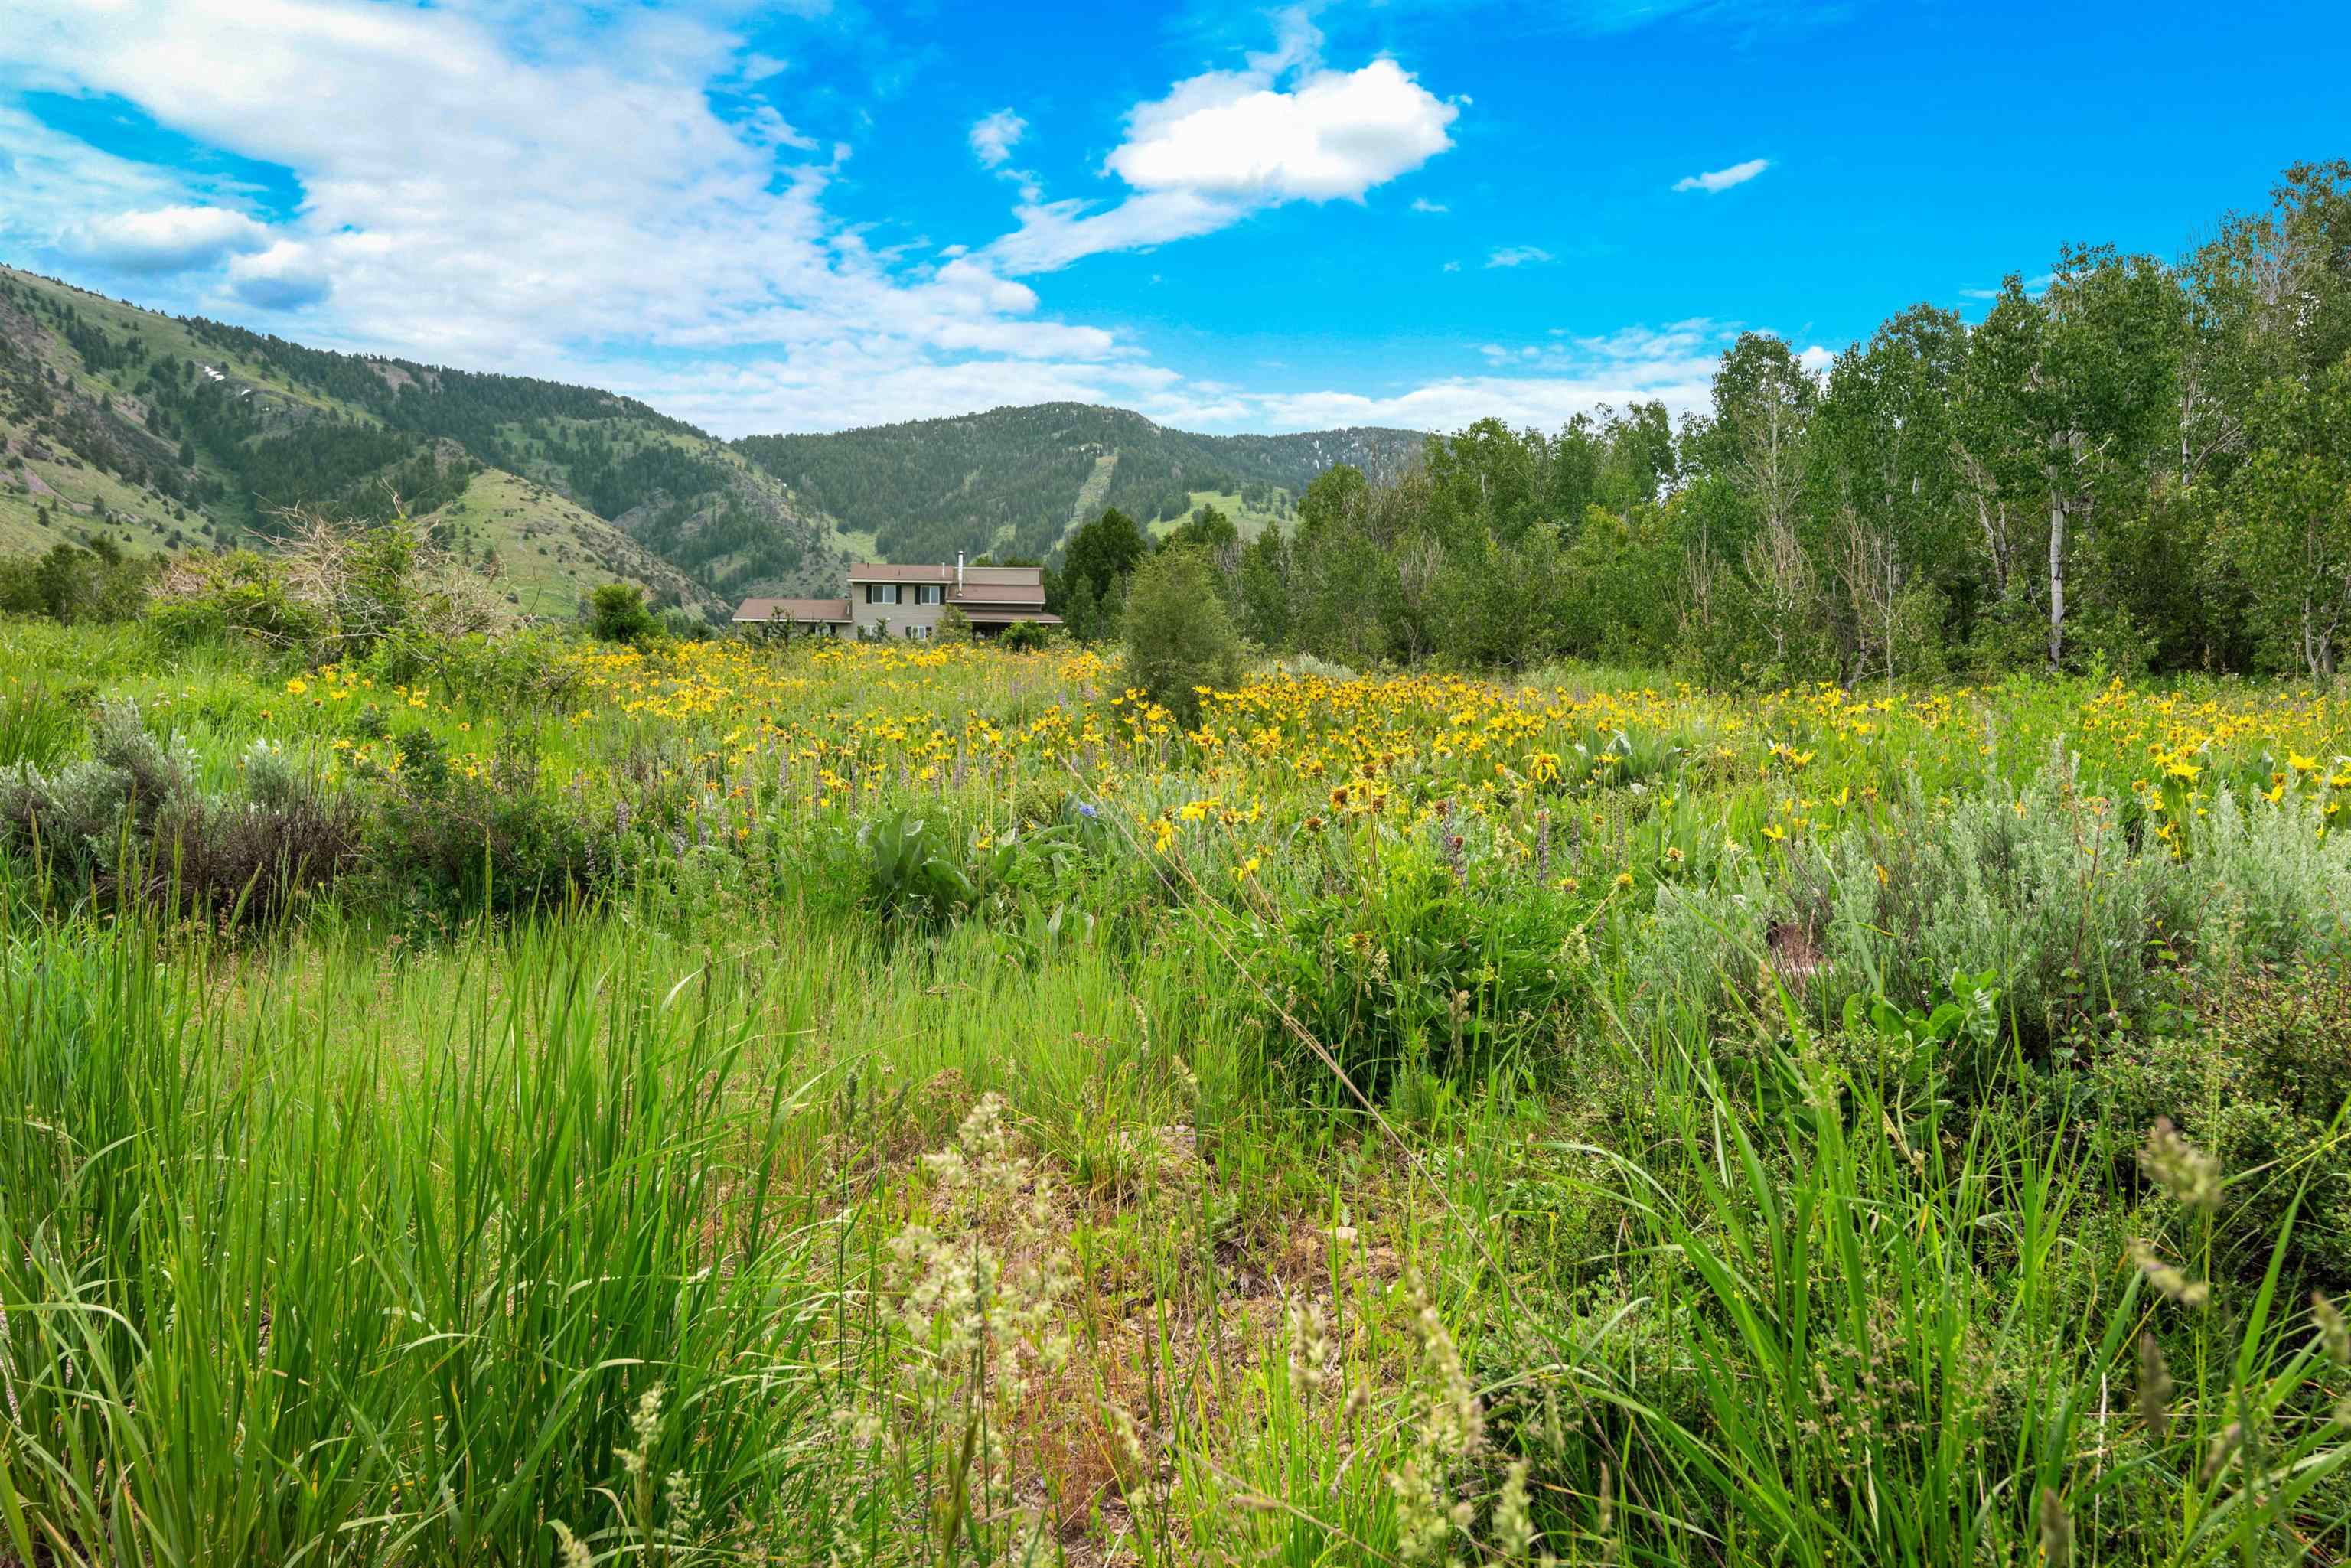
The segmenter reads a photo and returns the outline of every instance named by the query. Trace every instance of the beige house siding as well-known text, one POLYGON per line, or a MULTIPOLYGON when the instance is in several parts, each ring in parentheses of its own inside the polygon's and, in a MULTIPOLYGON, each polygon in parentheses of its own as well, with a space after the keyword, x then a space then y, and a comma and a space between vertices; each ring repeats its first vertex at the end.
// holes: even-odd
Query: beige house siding
POLYGON ((913 627, 917 637, 932 636, 950 587, 946 581, 918 582, 879 582, 862 580, 858 573, 852 573, 849 597, 854 633, 870 636, 884 632, 893 638, 904 638, 913 627), (933 597, 940 602, 918 603, 923 597, 933 597), (878 592, 883 601, 872 601, 878 592), (888 601, 894 594, 897 602, 888 601))

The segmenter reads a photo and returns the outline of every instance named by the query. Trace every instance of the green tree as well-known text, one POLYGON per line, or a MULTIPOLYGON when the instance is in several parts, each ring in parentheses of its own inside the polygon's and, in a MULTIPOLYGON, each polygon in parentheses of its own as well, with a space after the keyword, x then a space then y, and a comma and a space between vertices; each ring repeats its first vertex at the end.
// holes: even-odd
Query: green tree
POLYGON ((1188 727, 1197 724, 1200 709, 1197 688, 1228 689, 1238 685, 1242 668, 1242 646, 1214 570, 1198 551, 1180 549, 1158 553, 1139 567, 1129 585, 1123 620, 1126 685, 1144 692, 1188 727))
POLYGON ((1891 678, 1939 657, 1944 608, 1955 607, 1963 619, 1972 612, 1980 575, 1970 569, 1959 502, 1953 401, 1966 350, 1966 329, 1955 314, 1918 305, 1886 321, 1865 345, 1841 356, 1832 368, 1813 421, 1814 506, 1820 555, 1825 565, 1842 672, 1850 680, 1873 673, 1891 678))
POLYGON ((1336 465, 1313 477, 1298 501, 1299 531, 1301 538, 1310 538, 1323 529, 1358 517, 1368 503, 1372 487, 1362 470, 1350 465, 1336 465))
POLYGON ((622 643, 638 643, 653 636, 658 626, 645 604, 643 587, 633 582, 612 582, 598 586, 590 596, 589 617, 590 633, 600 641, 622 643))
POLYGON ((1238 577, 1242 624, 1249 636, 1267 648, 1290 648, 1293 623, 1290 546, 1278 529, 1270 527, 1242 551, 1238 577))
POLYGON ((1473 423, 1451 436, 1430 436, 1422 459, 1429 478, 1432 525, 1448 545, 1490 532, 1504 544, 1514 542, 1548 515, 1551 498, 1546 477, 1551 457, 1550 444, 1539 432, 1513 432, 1499 419, 1488 418, 1473 423))
POLYGON ((2281 377, 2263 389, 2248 413, 2247 430, 2252 448, 2235 476, 2229 518, 2222 536, 2251 588, 2256 623, 2280 664, 2299 664, 2314 680, 2331 680, 2339 666, 2346 632, 2351 632, 2351 355, 2314 382, 2281 377))
POLYGON ((972 625, 967 613, 957 605, 948 603, 942 610, 935 624, 934 636, 935 641, 942 643, 967 643, 972 642, 974 636, 972 625))
POLYGON ((1110 598, 1116 580, 1132 573, 1150 551, 1150 541, 1133 518, 1114 507, 1076 530, 1065 549, 1061 573, 1064 594, 1074 594, 1080 582, 1090 585, 1097 601, 1110 598))
POLYGON ((2029 497, 2046 518, 2037 541, 2045 548, 2045 570, 2040 575, 2047 664, 2053 669, 2064 664, 2073 555, 2078 534, 2100 523, 2102 509, 2126 511, 2145 502, 2150 464, 2170 453, 2179 425, 2178 389, 2186 302, 2172 275, 2147 257, 2122 257, 2109 249, 2072 249, 2062 256, 2047 295, 2035 300, 2014 274, 2006 279, 1970 356, 1970 434, 1990 485, 2000 496, 2003 528, 2015 528, 1995 551, 2005 554, 2022 539, 2029 497))
POLYGON ((1751 332, 1742 334, 1721 362, 1713 384, 1715 416, 1705 439, 1714 466, 1731 485, 1752 521, 1741 555, 1772 642, 1772 662, 1784 676, 1790 666, 1790 641, 1817 618, 1818 570, 1804 537, 1803 506, 1811 456, 1810 429, 1819 389, 1784 340, 1751 332))

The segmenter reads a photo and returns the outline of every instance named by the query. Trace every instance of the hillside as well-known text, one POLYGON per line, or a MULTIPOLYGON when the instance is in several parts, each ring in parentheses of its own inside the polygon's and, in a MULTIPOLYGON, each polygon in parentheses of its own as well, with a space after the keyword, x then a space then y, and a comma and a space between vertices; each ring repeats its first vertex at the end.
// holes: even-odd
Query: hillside
POLYGON ((1050 403, 822 434, 758 435, 735 442, 736 449, 789 486, 797 502, 836 518, 841 530, 891 560, 945 559, 958 549, 1040 557, 1053 549, 1071 525, 1114 505, 1145 523, 1173 522, 1212 496, 1250 532, 1285 517, 1297 495, 1316 475, 1337 464, 1353 464, 1377 478, 1392 475, 1417 456, 1425 437, 1416 431, 1361 428, 1270 436, 1211 436, 1170 430, 1132 412, 1073 403, 1050 403))
POLYGON ((1374 427, 1272 436, 1208 436, 1167 429, 1128 411, 1061 402, 824 434, 750 437, 728 445, 640 402, 589 387, 324 350, 200 318, 172 318, 22 271, 0 267, 0 552, 106 537, 132 552, 267 542, 287 507, 367 519, 405 509, 494 578, 518 614, 565 614, 594 585, 621 579, 643 583, 653 601, 716 617, 741 596, 836 592, 847 559, 937 560, 961 551, 1043 557, 1079 522, 1115 505, 1162 533, 1204 502, 1232 514, 1245 536, 1288 526, 1298 495, 1316 475, 1342 462, 1384 478, 1416 458, 1423 436, 1374 427))
POLYGON ((651 602, 684 604, 704 610, 722 608, 698 581, 620 528, 538 482, 493 468, 475 476, 463 495, 420 519, 440 542, 476 568, 517 614, 541 619, 566 619, 576 615, 590 591, 607 581, 635 581, 646 587, 651 602))
POLYGON ((104 531, 129 549, 155 549, 267 538, 285 507, 358 517, 388 516, 394 505, 442 523, 465 519, 465 546, 528 577, 528 592, 508 582, 517 601, 566 605, 597 583, 622 577, 644 582, 654 601, 714 614, 744 592, 810 591, 835 580, 840 564, 826 521, 804 515, 780 483, 701 432, 632 400, 590 388, 320 350, 204 319, 169 318, 32 275, 0 267, 0 549, 21 549, 104 531))

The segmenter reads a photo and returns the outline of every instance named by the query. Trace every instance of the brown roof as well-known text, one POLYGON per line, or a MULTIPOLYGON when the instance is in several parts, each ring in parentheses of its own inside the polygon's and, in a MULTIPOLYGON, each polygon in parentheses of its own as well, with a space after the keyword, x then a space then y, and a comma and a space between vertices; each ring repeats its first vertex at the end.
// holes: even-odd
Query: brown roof
POLYGON ((811 622, 846 622, 852 619, 846 598, 824 600, 798 599, 753 598, 743 601, 732 618, 738 622, 783 620, 811 622))
POLYGON ((849 576, 851 581, 907 582, 941 582, 953 580, 952 566, 922 565, 898 565, 887 563, 856 563, 850 568, 849 576))
POLYGON ((986 585, 967 582, 964 590, 949 595, 949 601, 967 607, 1005 605, 1041 608, 1044 602, 1044 594, 1040 584, 1022 587, 986 585))
POLYGON ((1026 621, 1040 625, 1058 625, 1062 623, 1062 617, 1040 611, 1027 611, 1007 608, 975 608, 966 610, 967 619, 976 625, 1008 625, 1019 621, 1026 621))
MULTIPOLYGON (((954 603, 1008 604, 1041 607, 1043 599, 1040 567, 971 567, 964 568, 961 589, 950 597, 954 603)), ((849 570, 850 582, 940 583, 953 585, 956 580, 956 569, 952 565, 900 565, 886 563, 857 563, 849 570)))

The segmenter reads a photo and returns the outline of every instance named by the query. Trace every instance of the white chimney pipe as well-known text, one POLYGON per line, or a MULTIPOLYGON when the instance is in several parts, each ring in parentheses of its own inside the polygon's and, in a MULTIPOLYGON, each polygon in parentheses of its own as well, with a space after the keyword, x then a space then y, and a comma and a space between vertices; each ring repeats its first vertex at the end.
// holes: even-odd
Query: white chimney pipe
POLYGON ((957 597, 961 597, 964 590, 964 580, 965 559, 964 552, 958 551, 956 565, 956 585, 957 597))

